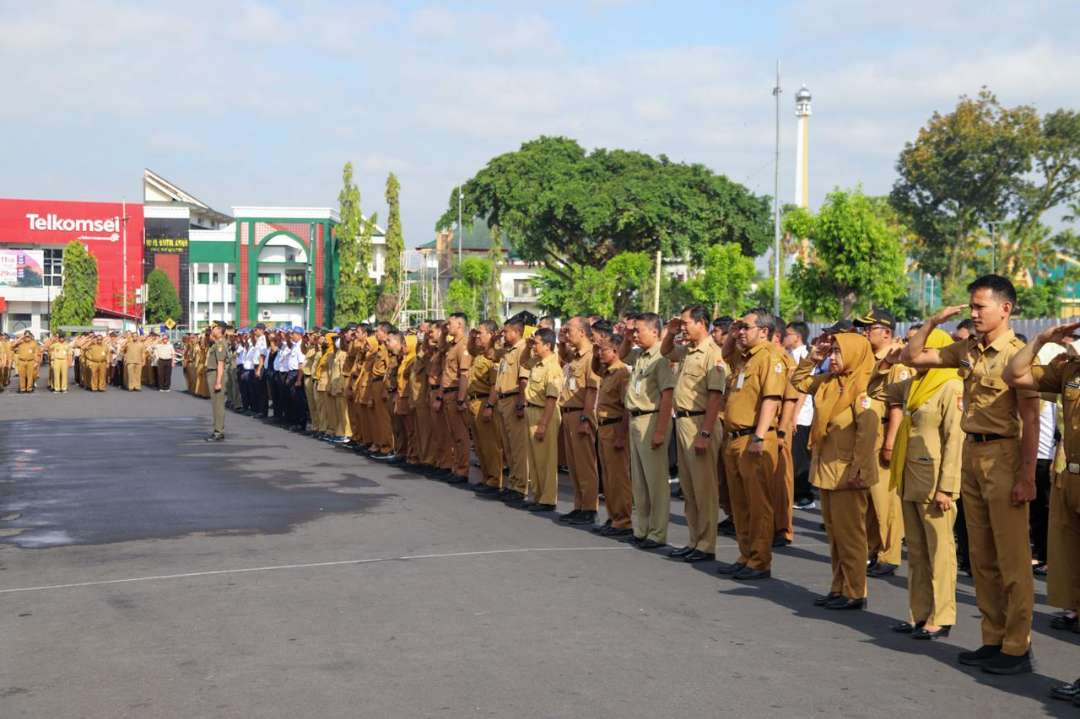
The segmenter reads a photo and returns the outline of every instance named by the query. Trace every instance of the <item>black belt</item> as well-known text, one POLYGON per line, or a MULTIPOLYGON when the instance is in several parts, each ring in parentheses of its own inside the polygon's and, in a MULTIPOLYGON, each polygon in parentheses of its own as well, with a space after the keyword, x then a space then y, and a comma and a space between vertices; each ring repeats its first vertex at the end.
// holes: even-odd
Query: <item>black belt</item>
POLYGON ((468 399, 471 400, 483 399, 489 396, 487 393, 474 393, 468 395, 468 399))
POLYGON ((630 410, 629 412, 632 417, 637 417, 645 415, 653 414, 659 411, 655 409, 653 410, 630 410))
POLYGON ((561 408, 563 412, 579 412, 585 409, 582 407, 569 407, 565 406, 561 408))
POLYGON ((602 418, 598 419, 598 426, 602 427, 607 426, 618 423, 622 421, 622 417, 612 417, 610 418, 602 418))
POLYGON ((542 405, 533 403, 528 403, 528 406, 541 409, 546 409, 546 405, 542 405))
MULTIPOLYGON (((730 439, 734 439, 752 434, 756 431, 756 427, 749 427, 736 430, 732 430, 727 433, 730 439)), ((771 432, 775 431, 775 428, 770 427, 766 432, 771 432)))
POLYGON ((977 443, 981 443, 1007 439, 1014 439, 1014 437, 1009 437, 997 434, 967 433, 968 438, 977 443))
POLYGON ((703 410, 699 411, 693 410, 676 410, 675 413, 676 418, 683 418, 701 416, 707 413, 703 410))
POLYGON ((430 384, 428 385, 430 390, 442 390, 441 385, 437 384, 430 384))
POLYGON ((504 399, 510 397, 519 395, 521 391, 513 391, 511 392, 504 392, 506 393, 500 392, 498 394, 498 399, 504 399))
POLYGON ((385 378, 385 374, 381 376, 373 376, 370 381, 372 382, 376 382, 381 381, 385 378))

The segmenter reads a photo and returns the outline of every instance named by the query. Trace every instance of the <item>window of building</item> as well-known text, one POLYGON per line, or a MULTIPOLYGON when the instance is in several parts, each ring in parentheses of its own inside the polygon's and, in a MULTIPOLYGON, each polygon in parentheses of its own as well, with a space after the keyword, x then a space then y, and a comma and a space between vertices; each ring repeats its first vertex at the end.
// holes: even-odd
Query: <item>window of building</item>
POLYGON ((536 295, 535 290, 530 280, 524 279, 516 279, 514 282, 514 297, 532 297, 536 295))
POLYGON ((229 272, 227 275, 227 285, 236 285, 236 272, 229 272))
POLYGON ((32 318, 31 314, 19 313, 12 313, 10 317, 11 324, 10 329, 11 333, 16 333, 31 329, 32 323, 32 318))
POLYGON ((306 277, 304 271, 289 271, 285 273, 285 281, 287 292, 287 301, 294 302, 303 302, 306 298, 306 277))
POLYGON ((63 248, 53 249, 46 248, 44 251, 43 284, 47 286, 59 287, 62 286, 62 272, 63 248))
POLYGON ((276 286, 281 284, 281 273, 260 273, 258 276, 258 286, 276 286))
POLYGON ((218 272, 213 272, 212 279, 209 271, 205 272, 199 271, 197 278, 197 284, 203 285, 218 284, 220 280, 220 276, 218 272))

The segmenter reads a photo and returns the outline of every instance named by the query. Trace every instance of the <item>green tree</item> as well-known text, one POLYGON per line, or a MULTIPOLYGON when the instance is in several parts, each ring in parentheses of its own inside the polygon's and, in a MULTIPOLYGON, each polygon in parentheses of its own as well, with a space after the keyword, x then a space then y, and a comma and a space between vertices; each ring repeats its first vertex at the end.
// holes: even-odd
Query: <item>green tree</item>
POLYGON ((611 317, 614 313, 615 280, 612 276, 595 267, 587 265, 576 265, 567 268, 566 276, 562 273, 557 273, 546 267, 542 269, 535 282, 538 291, 536 304, 546 312, 564 317, 593 314, 611 317))
POLYGON ((154 269, 147 277, 147 294, 145 314, 148 323, 157 324, 164 322, 168 319, 177 320, 182 314, 182 306, 176 289, 167 275, 159 269, 154 269))
POLYGON ((471 321, 481 319, 481 302, 485 290, 489 287, 493 270, 491 261, 487 259, 474 257, 468 257, 463 259, 458 268, 459 279, 463 282, 470 295, 468 316, 471 321))
POLYGON ((612 279, 613 293, 613 309, 612 316, 619 317, 630 311, 640 311, 651 310, 653 284, 655 280, 655 258, 646 252, 623 252, 613 257, 603 268, 603 273, 612 279))
POLYGON ((992 223, 1001 222, 1023 186, 1022 177, 1031 169, 1033 153, 1040 144, 1040 126, 1038 114, 1030 107, 1006 108, 984 87, 975 98, 962 96, 954 111, 945 115, 935 112, 913 141, 906 144, 898 159, 896 167, 899 177, 893 185, 890 201, 921 240, 911 253, 925 271, 944 279, 946 292, 961 281, 962 274, 975 258, 980 230, 992 223))
POLYGON ((488 260, 492 266, 486 291, 486 313, 487 319, 491 319, 501 324, 503 311, 503 298, 501 288, 501 269, 503 265, 503 249, 501 231, 497 225, 489 228, 491 243, 488 260))
POLYGON ((72 326, 89 326, 95 315, 95 303, 98 285, 98 276, 97 261, 76 239, 64 246, 63 257, 64 277, 61 293, 52 301, 50 321, 51 327, 72 326))
POLYGON ((907 292, 903 250, 896 234, 878 214, 874 200, 856 189, 852 191, 833 190, 828 196, 816 216, 801 208, 784 217, 784 228, 796 236, 808 238, 813 245, 813 257, 808 263, 796 262, 790 276, 793 290, 805 311, 814 316, 850 318, 857 305, 888 306, 907 292))
POLYGON ((1062 302, 1061 298, 1064 284, 1061 280, 1049 280, 1030 287, 1017 287, 1018 315, 1023 318, 1037 318, 1056 317, 1060 316, 1062 302))
POLYGON ((713 316, 726 315, 737 316, 750 307, 748 295, 756 273, 753 260, 742 254, 739 246, 732 243, 724 243, 709 247, 705 254, 701 274, 687 282, 687 289, 697 302, 712 308, 713 316))
MULTIPOLYGON (((781 319, 788 321, 804 318, 804 313, 798 297, 794 292, 788 277, 781 277, 780 303, 781 319)), ((773 282, 772 278, 759 277, 753 290, 748 294, 749 304, 753 308, 767 308, 772 312, 773 300, 773 282)))
POLYGON ((339 326, 364 320, 370 316, 374 302, 374 289, 368 273, 368 267, 371 260, 371 235, 374 218, 366 221, 361 211, 359 190, 353 179, 353 167, 351 162, 346 162, 343 172, 343 187, 339 195, 339 209, 340 221, 335 231, 339 267, 334 296, 333 323, 339 326))
MULTIPOLYGON (((569 279, 577 265, 599 269, 621 252, 663 252, 664 256, 700 259, 709 244, 734 241, 748 255, 757 255, 768 246, 771 234, 769 200, 702 166, 674 163, 661 154, 657 159, 640 152, 598 149, 588 154, 574 139, 543 137, 523 144, 519 150, 495 157, 464 185, 464 216, 484 218, 490 225, 500 225, 511 245, 524 260, 545 263, 549 270, 569 279)), ((445 213, 437 223, 436 229, 452 228, 458 217, 456 188, 445 213)))
POLYGON ((390 172, 386 184, 385 197, 389 207, 385 238, 385 270, 382 284, 379 291, 378 314, 381 321, 395 321, 399 309, 401 288, 404 283, 402 257, 404 250, 404 242, 400 214, 400 184, 395 175, 390 172))

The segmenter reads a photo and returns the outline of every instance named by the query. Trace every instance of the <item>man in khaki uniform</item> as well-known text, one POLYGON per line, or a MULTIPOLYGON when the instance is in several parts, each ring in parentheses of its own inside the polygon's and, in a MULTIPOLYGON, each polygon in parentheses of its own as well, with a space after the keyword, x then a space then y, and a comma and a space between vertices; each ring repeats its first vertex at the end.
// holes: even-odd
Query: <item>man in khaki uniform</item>
MULTIPOLYGON (((867 514, 867 532, 871 565, 867 571, 870 576, 881 577, 893 575, 900 564, 904 532, 904 523, 901 498, 897 488, 890 485, 889 476, 888 451, 883 450, 885 436, 884 425, 878 439, 879 469, 880 481, 870 486, 870 509, 867 514)), ((890 362, 890 354, 901 346, 894 340, 893 331, 895 324, 894 315, 878 308, 853 321, 855 328, 866 336, 874 352, 875 364, 868 389, 868 394, 876 411, 887 420, 888 415, 884 407, 886 388, 890 385, 907 380, 912 372, 902 364, 890 362)))
POLYGON ((30 331, 26 331, 21 338, 14 343, 13 348, 16 367, 19 377, 19 393, 33 392, 35 388, 41 355, 41 349, 30 331))
POLYGON ((672 395, 675 385, 675 377, 670 364, 661 354, 661 320, 655 313, 644 313, 629 320, 619 354, 632 368, 624 404, 630 416, 630 465, 635 517, 633 543, 641 549, 650 550, 665 546, 669 521, 670 499, 668 456, 672 410, 672 395), (637 346, 631 350, 631 343, 637 346))
POLYGON ((11 341, 7 334, 0 333, 0 392, 5 392, 10 381, 10 371, 14 358, 11 341))
POLYGON ((318 351, 315 343, 317 336, 309 332, 304 338, 304 362, 301 368, 303 385, 312 433, 318 433, 321 429, 321 418, 319 412, 319 408, 316 403, 314 370, 318 357, 318 351))
POLYGON ((585 317, 578 316, 569 320, 564 327, 567 344, 568 360, 564 367, 564 382, 559 404, 564 421, 562 425, 562 438, 566 453, 566 462, 574 489, 574 505, 571 511, 560 516, 558 522, 574 525, 590 525, 594 523, 599 503, 599 479, 597 459, 595 405, 587 403, 588 388, 596 379, 592 372, 593 350, 590 325, 585 317))
POLYGON ((1027 504, 1035 497, 1035 471, 1039 429, 1038 397, 1033 391, 1012 389, 1004 381, 1003 372, 1023 345, 1010 328, 1009 319, 1016 302, 1015 288, 1005 277, 988 274, 969 284, 971 313, 978 335, 937 350, 924 348, 930 331, 965 309, 961 306, 946 308, 928 320, 910 340, 899 360, 916 368, 958 367, 964 383, 964 414, 961 425, 967 436, 963 450, 962 493, 977 604, 982 614, 982 646, 976 651, 960 653, 959 661, 998 675, 1031 672, 1030 636, 1034 594, 1027 504))
POLYGON ((54 392, 66 393, 68 389, 68 377, 69 369, 73 362, 72 350, 66 341, 63 334, 59 333, 54 341, 50 344, 49 351, 51 386, 54 392))
POLYGON ((445 480, 453 485, 468 482, 470 459, 470 445, 467 418, 468 377, 471 364, 471 356, 467 350, 468 331, 466 314, 453 312, 447 320, 446 329, 449 346, 444 357, 441 378, 441 407, 448 439, 446 456, 452 473, 445 480))
POLYGON ((109 354, 108 348, 103 337, 97 336, 92 339, 86 347, 83 355, 89 374, 89 380, 86 386, 90 391, 99 392, 105 391, 109 354))
POLYGON ((372 458, 383 460, 392 458, 394 454, 394 443, 389 404, 390 386, 394 379, 391 375, 391 354, 387 346, 391 327, 388 323, 383 322, 376 325, 375 336, 377 343, 371 371, 371 434, 372 458))
MULTIPOLYGON (((786 387, 778 417, 777 427, 778 449, 777 465, 770 492, 774 519, 774 532, 773 547, 789 546, 794 537, 793 513, 794 491, 794 477, 793 442, 798 404, 802 396, 789 381, 786 387)), ((779 326, 773 331, 772 341, 777 350, 777 354, 785 365, 785 371, 790 379, 797 364, 790 354, 785 350, 781 342, 783 326, 779 326)))
POLYGON ((537 331, 531 339, 533 355, 536 361, 530 371, 524 394, 529 431, 529 451, 535 473, 534 501, 519 506, 532 512, 554 511, 556 507, 558 484, 558 439, 561 421, 561 415, 557 404, 563 388, 564 377, 555 351, 556 339, 554 331, 544 328, 537 331))
POLYGON ((725 473, 729 489, 740 556, 735 563, 723 566, 718 571, 739 580, 765 579, 771 576, 772 545, 774 536, 774 520, 769 489, 776 470, 778 451, 776 424, 788 380, 787 370, 780 353, 770 339, 776 327, 776 319, 764 309, 750 311, 740 322, 733 324, 726 349, 731 374, 725 406, 725 473))
POLYGON ((599 458, 604 480, 604 500, 609 519, 602 527, 592 530, 600 535, 620 538, 632 536, 632 490, 631 486, 628 443, 629 433, 629 417, 624 404, 631 370, 618 358, 618 347, 623 338, 613 334, 611 323, 601 320, 592 326, 594 340, 593 379, 586 400, 586 406, 595 406, 599 449, 599 458))
POLYGON ((144 361, 144 345, 140 337, 132 333, 127 338, 123 351, 126 385, 126 389, 130 391, 141 391, 142 375, 142 368, 144 361))
POLYGON ((479 323, 470 333, 468 347, 471 358, 468 391, 468 421, 483 480, 473 488, 478 496, 495 495, 502 489, 503 469, 503 450, 500 433, 496 431, 493 412, 495 407, 490 401, 492 390, 495 385, 497 368, 494 358, 493 341, 498 328, 493 321, 487 320, 479 323))
POLYGON ((522 501, 529 489, 528 425, 524 417, 524 405, 522 397, 521 361, 525 351, 526 341, 524 337, 525 323, 519 314, 505 322, 495 353, 497 369, 494 385, 488 399, 488 405, 494 405, 493 413, 497 430, 501 437, 509 471, 508 486, 498 497, 508 502, 522 501))
POLYGON ((725 369, 720 349, 711 339, 709 314, 703 306, 691 306, 683 309, 680 317, 671 320, 661 346, 661 354, 669 361, 679 365, 673 396, 680 484, 682 488, 689 539, 685 547, 671 551, 668 556, 690 563, 715 559, 718 506, 718 482, 716 470, 720 439, 714 432, 723 400, 725 369), (683 344, 676 344, 676 335, 683 337, 683 344))
POLYGON ((213 323, 210 336, 212 343, 207 354, 205 373, 207 387, 211 395, 212 407, 213 429, 212 433, 206 437, 206 441, 224 441, 225 406, 224 377, 228 352, 228 348, 223 336, 225 327, 220 323, 213 323))

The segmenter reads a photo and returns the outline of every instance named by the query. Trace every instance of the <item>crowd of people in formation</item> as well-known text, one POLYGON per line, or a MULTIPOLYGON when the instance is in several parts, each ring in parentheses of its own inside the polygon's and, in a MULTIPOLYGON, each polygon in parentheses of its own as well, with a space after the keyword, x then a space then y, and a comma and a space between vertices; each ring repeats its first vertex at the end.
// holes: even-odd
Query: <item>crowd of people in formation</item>
MULTIPOLYGON (((1064 610, 1049 625, 1054 630, 1077 632, 1080 603, 1080 357, 1071 346, 1080 322, 1047 330, 1028 343, 1009 328, 1017 295, 1008 279, 988 274, 970 285, 970 315, 949 334, 940 327, 966 308, 951 306, 899 337, 893 316, 880 309, 828 328, 812 340, 804 322, 784 323, 762 308, 738 318, 711 319, 704 307, 691 306, 665 324, 656 313, 632 314, 612 322, 599 317, 539 318, 524 312, 499 325, 458 314, 402 332, 388 323, 352 324, 336 330, 214 328, 184 341, 188 391, 216 399, 213 441, 223 440, 225 406, 454 485, 469 482, 472 455, 479 464, 475 495, 535 514, 555 512, 560 467, 565 467, 573 487, 573 508, 557 519, 690 563, 716 560, 717 533, 731 534, 737 546, 716 571, 736 581, 759 581, 771 578, 773 553, 792 542, 794 509, 820 506, 833 567, 817 606, 836 612, 866 607, 870 578, 893 575, 907 545, 909 616, 890 628, 924 642, 946 637, 956 621, 957 571, 972 575, 982 622, 982 645, 957 659, 996 675, 1030 672, 1035 574, 1047 577, 1049 603, 1064 610), (685 547, 668 548, 670 466, 676 464, 689 538, 685 547), (607 517, 598 525, 601 496, 607 517)), ((1080 702, 1080 681, 1054 688, 1055 697, 1080 702)))
POLYGON ((173 368, 177 360, 174 346, 166 335, 144 335, 134 332, 85 332, 68 337, 64 332, 52 333, 39 342, 29 330, 17 336, 0 335, 0 392, 4 392, 16 377, 19 393, 33 393, 38 385, 43 364, 47 364, 46 383, 48 391, 66 393, 72 376, 77 385, 88 391, 102 392, 110 385, 138 392, 145 386, 164 392, 170 391, 173 368))

